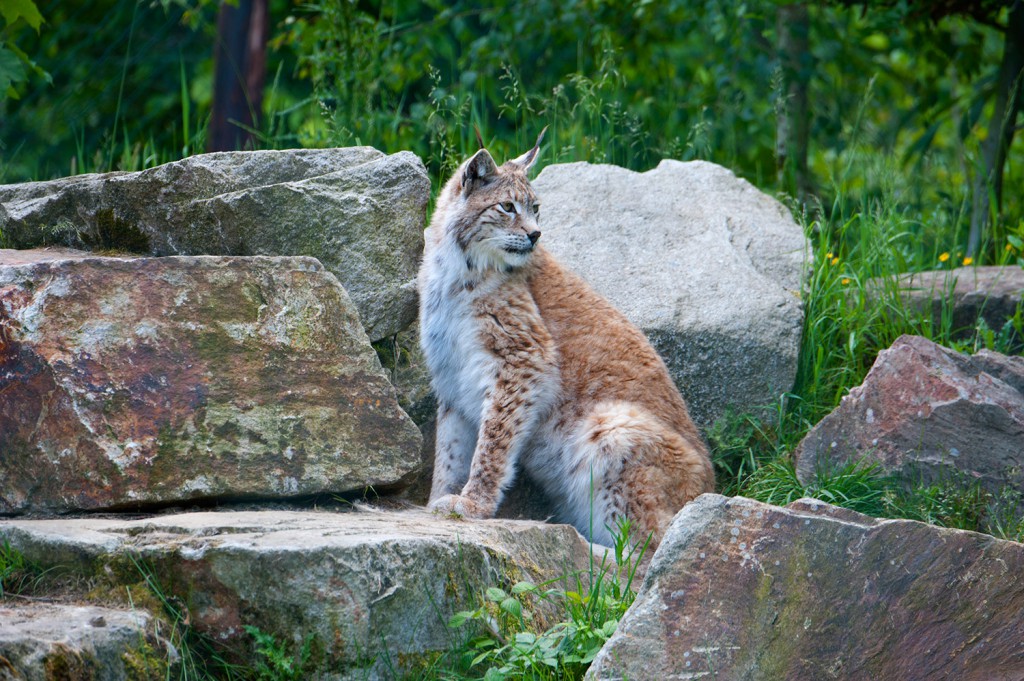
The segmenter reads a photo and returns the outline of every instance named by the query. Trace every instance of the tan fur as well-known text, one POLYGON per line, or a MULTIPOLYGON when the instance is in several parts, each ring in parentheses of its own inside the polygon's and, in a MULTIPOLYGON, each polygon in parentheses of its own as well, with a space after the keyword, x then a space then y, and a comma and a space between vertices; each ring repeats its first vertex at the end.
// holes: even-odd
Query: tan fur
POLYGON ((484 149, 464 164, 443 190, 430 226, 420 280, 423 345, 439 399, 437 448, 431 508, 478 517, 492 517, 519 464, 560 504, 561 515, 596 542, 609 543, 618 518, 629 518, 639 538, 652 534, 656 545, 676 511, 699 494, 713 490, 713 472, 705 447, 664 364, 642 333, 579 277, 565 268, 527 235, 538 236, 536 196, 526 176, 538 153, 536 148, 498 168, 484 149))

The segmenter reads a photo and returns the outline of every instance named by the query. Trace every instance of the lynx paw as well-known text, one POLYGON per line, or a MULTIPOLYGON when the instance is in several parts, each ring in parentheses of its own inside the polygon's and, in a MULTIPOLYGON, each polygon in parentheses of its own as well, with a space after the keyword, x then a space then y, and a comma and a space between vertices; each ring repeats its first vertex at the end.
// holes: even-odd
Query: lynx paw
POLYGON ((428 506, 429 510, 441 513, 452 514, 456 514, 470 518, 488 518, 493 515, 482 505, 468 497, 454 494, 450 494, 441 497, 431 502, 428 506))

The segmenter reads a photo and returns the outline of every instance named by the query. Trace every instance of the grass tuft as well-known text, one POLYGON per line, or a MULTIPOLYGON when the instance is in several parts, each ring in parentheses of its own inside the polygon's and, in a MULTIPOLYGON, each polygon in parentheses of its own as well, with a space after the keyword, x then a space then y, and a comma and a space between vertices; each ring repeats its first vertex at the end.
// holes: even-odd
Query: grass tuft
POLYGON ((12 546, 5 539, 0 548, 0 598, 33 593, 46 572, 33 562, 27 559, 22 552, 12 546))

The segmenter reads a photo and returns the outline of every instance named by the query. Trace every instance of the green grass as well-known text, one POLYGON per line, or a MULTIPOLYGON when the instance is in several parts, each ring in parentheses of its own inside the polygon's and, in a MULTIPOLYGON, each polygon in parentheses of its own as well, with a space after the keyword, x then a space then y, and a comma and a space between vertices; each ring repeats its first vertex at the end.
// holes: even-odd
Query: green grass
POLYGON ((27 559, 22 552, 11 546, 5 539, 0 547, 0 599, 18 595, 34 593, 44 576, 46 572, 33 562, 27 559))

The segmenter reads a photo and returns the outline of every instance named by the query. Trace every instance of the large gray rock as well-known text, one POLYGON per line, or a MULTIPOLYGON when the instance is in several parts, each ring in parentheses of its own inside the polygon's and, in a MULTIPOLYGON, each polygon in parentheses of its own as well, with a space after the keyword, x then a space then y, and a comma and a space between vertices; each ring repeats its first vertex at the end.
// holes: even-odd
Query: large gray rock
POLYGON ((137 609, 129 611, 96 606, 32 603, 0 602, 0 681, 135 681, 143 679, 162 678, 175 661, 174 656, 154 633, 151 616, 147 612, 137 609))
POLYGON ((59 251, 0 251, 0 513, 71 511, 242 497, 275 498, 400 486, 420 467, 421 436, 399 405, 360 324, 355 308, 337 279, 312 258, 228 257, 105 258, 59 251))
POLYGON ((665 161, 652 171, 639 173, 613 166, 578 163, 547 166, 533 183, 542 204, 542 242, 563 262, 577 272, 645 332, 666 361, 699 426, 707 426, 729 409, 747 411, 770 405, 792 387, 795 378, 803 315, 799 296, 802 274, 809 256, 804 233, 781 204, 722 167, 704 162, 665 161))
POLYGON ((159 255, 302 255, 316 257, 342 282, 356 304, 365 329, 373 341, 398 332, 416 317, 415 283, 430 186, 422 161, 408 151, 388 156, 370 147, 344 149, 230 152, 199 155, 139 172, 84 175, 43 182, 0 186, 0 231, 18 249, 53 244, 159 255))
POLYGON ((741 498, 703 495, 678 513, 651 564, 637 598, 589 670, 589 679, 815 679, 932 681, 942 679, 981 681, 1024 678, 1024 545, 965 531, 945 529, 905 520, 879 520, 806 499, 783 509, 741 498))
MULTIPOLYGON (((317 653, 306 678, 341 679, 393 678, 429 662, 431 655, 449 648, 454 633, 446 624, 456 610, 479 607, 484 589, 497 585, 506 589, 524 578, 538 584, 588 568, 589 547, 571 526, 512 521, 470 521, 444 518, 421 511, 389 512, 362 509, 344 513, 268 511, 179 514, 135 520, 101 518, 0 521, 0 538, 40 565, 92 577, 123 595, 125 586, 143 581, 129 554, 146 566, 166 597, 180 598, 195 628, 224 643, 226 655, 244 654, 249 642, 242 625, 254 625, 286 644, 296 646, 310 635, 317 653)), ((536 627, 550 626, 561 612, 538 599, 536 627)))
POLYGON ((970 357, 916 336, 902 336, 880 354, 862 384, 851 390, 834 411, 819 422, 798 446, 795 453, 798 478, 805 483, 813 478, 817 469, 830 470, 854 461, 878 465, 884 472, 895 474, 910 485, 966 479, 976 480, 993 493, 1008 485, 1024 486, 1024 357, 1010 357, 984 350, 970 357))

